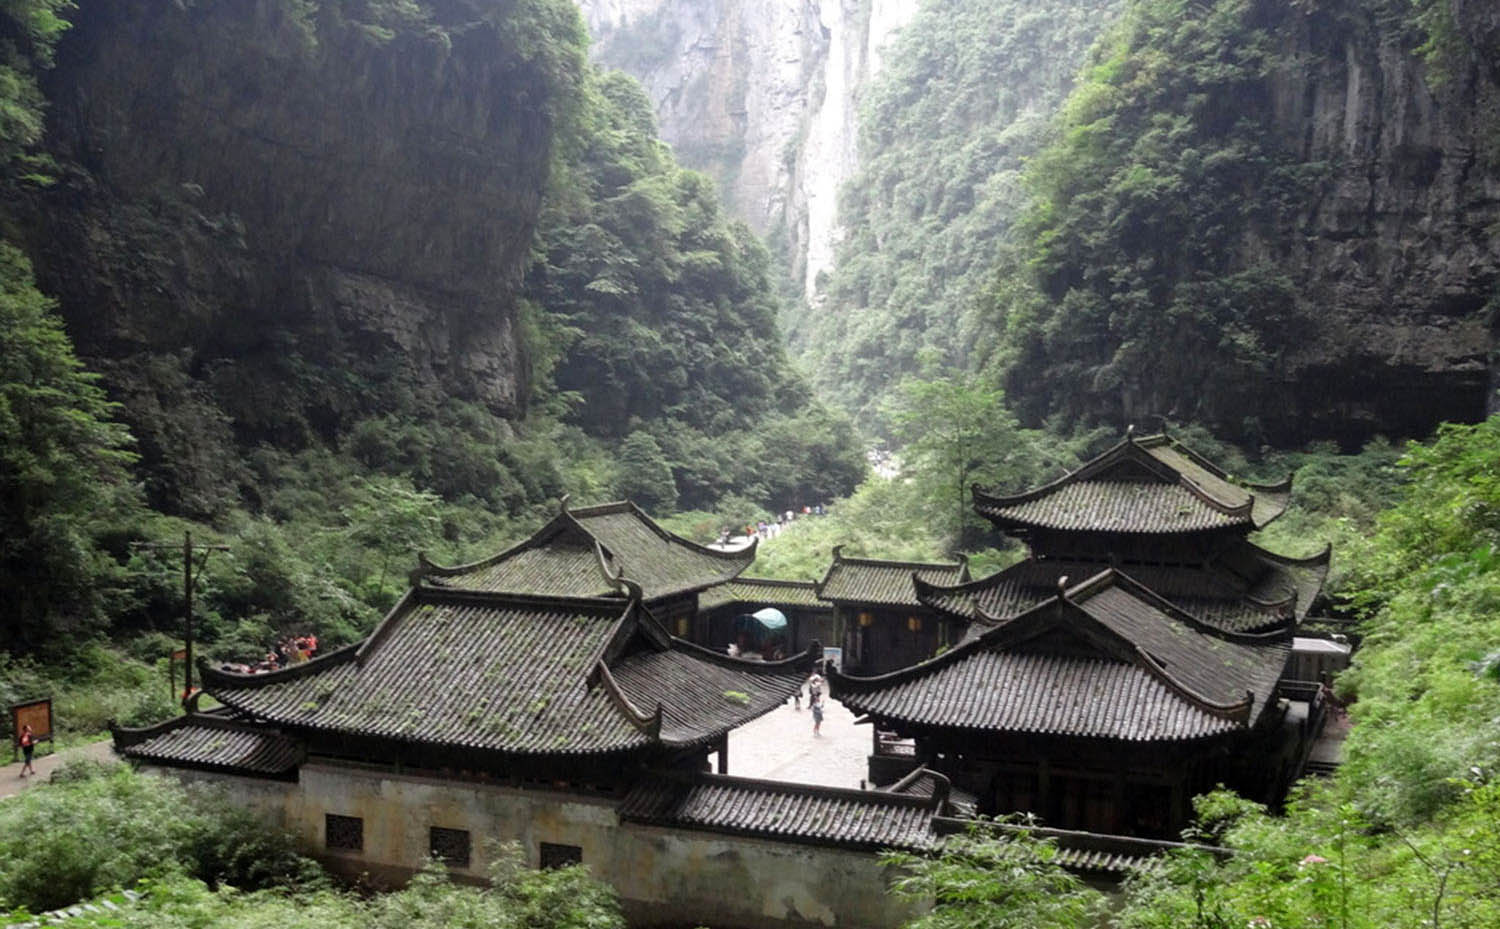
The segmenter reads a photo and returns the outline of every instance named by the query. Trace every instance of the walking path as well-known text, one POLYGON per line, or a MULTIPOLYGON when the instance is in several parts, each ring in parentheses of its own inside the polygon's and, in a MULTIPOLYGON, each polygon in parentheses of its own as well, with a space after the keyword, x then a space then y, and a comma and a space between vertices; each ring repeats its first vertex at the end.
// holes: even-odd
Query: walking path
POLYGON ((37 774, 25 778, 19 777, 24 763, 20 761, 0 767, 0 799, 18 794, 36 784, 47 782, 54 771, 70 760, 89 759, 100 761, 115 760, 111 740, 104 740, 37 757, 32 764, 37 774))
POLYGON ((789 703, 730 733, 728 751, 730 775, 856 789, 867 776, 867 757, 872 747, 872 729, 870 725, 854 725, 852 713, 835 700, 825 699, 825 716, 820 735, 814 737, 812 715, 804 697, 800 711, 789 703))
MULTIPOLYGON (((854 725, 851 712, 834 700, 825 699, 825 716, 820 735, 812 735, 813 717, 804 697, 800 710, 788 703, 729 734, 729 771, 737 776, 857 789, 867 774, 867 757, 871 748, 872 731, 869 725, 854 725)), ((73 759, 115 760, 111 741, 104 740, 41 756, 34 761, 36 776, 20 778, 21 761, 0 767, 0 799, 15 795, 34 785, 47 782, 54 770, 73 759)))

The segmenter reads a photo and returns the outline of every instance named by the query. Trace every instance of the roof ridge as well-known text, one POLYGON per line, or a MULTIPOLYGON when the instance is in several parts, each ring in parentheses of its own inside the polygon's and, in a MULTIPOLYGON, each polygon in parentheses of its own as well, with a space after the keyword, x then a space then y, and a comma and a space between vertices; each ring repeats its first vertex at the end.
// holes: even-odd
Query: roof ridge
POLYGON ((914 575, 913 580, 914 592, 918 603, 936 611, 962 620, 973 621, 978 608, 971 593, 964 588, 976 582, 972 580, 955 585, 944 586, 931 583, 914 575), (970 599, 970 611, 967 613, 949 608, 938 602, 940 595, 934 592, 948 593, 955 596, 964 596, 970 599))
MULTIPOLYGON (((750 557, 745 562, 745 568, 753 561, 758 547, 759 537, 748 545, 730 552, 712 548, 681 536, 665 528, 630 499, 588 508, 569 510, 570 515, 589 517, 628 513, 635 516, 663 540, 680 544, 698 552, 725 561, 738 561, 747 553, 750 557)), ((579 522, 580 527, 592 537, 593 533, 579 522)))
POLYGON ((214 686, 228 686, 258 688, 297 679, 345 664, 357 657, 357 651, 361 644, 357 642, 346 645, 314 658, 273 671, 250 674, 227 671, 213 667, 203 655, 197 658, 198 670, 205 690, 209 689, 211 680, 214 686))
POLYGON ((1065 471, 1062 475, 1049 482, 1032 489, 1009 495, 995 493, 976 482, 970 485, 976 507, 981 496, 992 502, 992 505, 1004 505, 1023 502, 1048 492, 1063 485, 1092 465, 1119 451, 1135 441, 1128 432, 1127 436, 1089 461, 1081 464, 1076 468, 1065 471))
POLYGON ((739 583, 773 586, 790 586, 809 589, 815 589, 818 582, 814 580, 797 580, 778 578, 766 578, 755 576, 745 576, 741 575, 724 582, 724 585, 739 583))
POLYGON ((550 607, 556 609, 604 612, 612 614, 630 601, 625 596, 604 596, 596 597, 572 595, 556 595, 533 593, 441 587, 411 588, 418 602, 424 604, 459 603, 482 603, 490 605, 505 605, 509 604, 550 607))
POLYGON ((470 562, 454 565, 439 565, 431 561, 424 551, 418 553, 419 566, 416 573, 420 577, 433 577, 437 578, 458 576, 489 567, 532 548, 539 547, 556 533, 547 530, 570 525, 586 533, 575 521, 570 520, 570 513, 565 507, 529 536, 501 551, 470 562))
POLYGON ((845 564, 853 563, 879 567, 929 569, 958 569, 964 567, 965 561, 961 560, 953 562, 925 562, 883 559, 860 557, 841 557, 838 562, 845 564))
MULTIPOLYGON (((1105 577, 1122 580, 1130 595, 1191 626, 1194 630, 1233 644, 1262 644, 1282 636, 1282 631, 1263 633, 1246 633, 1227 630, 1206 621, 1174 603, 1119 568, 1110 567, 1077 586, 1093 583, 1097 587, 1103 586, 1105 577)), ((1098 592, 1092 589, 1087 592, 1091 595, 1098 592)), ((1243 599, 1259 602, 1247 596, 1243 599)))
POLYGON ((262 733, 279 736, 285 735, 277 728, 241 719, 207 713, 184 713, 159 722, 139 727, 119 726, 111 719, 108 724, 114 743, 121 748, 127 748, 163 734, 188 726, 193 726, 251 733, 262 733))
POLYGON ((1138 660, 1137 665, 1170 689, 1177 695, 1187 700, 1202 711, 1223 718, 1240 722, 1247 722, 1254 702, 1254 692, 1247 690, 1245 699, 1228 704, 1212 701, 1175 678, 1154 658, 1140 646, 1136 646, 1138 660))
POLYGON ((744 671, 781 670, 788 668, 795 668, 797 664, 806 660, 813 660, 811 645, 803 651, 775 661, 754 661, 729 655, 696 643, 674 636, 669 636, 671 650, 680 651, 726 667, 744 671))
POLYGON ((1328 564, 1331 560, 1332 544, 1326 541, 1322 550, 1315 555, 1302 557, 1290 556, 1275 552, 1245 539, 1245 543, 1258 555, 1279 564, 1286 566, 1313 567, 1328 564))
POLYGON ((657 779, 692 786, 715 786, 731 788, 737 787, 801 795, 846 799, 875 804, 910 807, 919 809, 938 808, 932 798, 918 795, 893 793, 889 791, 839 787, 702 772, 667 771, 654 774, 657 779))
POLYGON ((834 695, 835 685, 846 686, 855 691, 883 686, 922 676, 938 668, 954 663, 976 651, 983 651, 1006 627, 1023 618, 1054 605, 1059 598, 1053 596, 1008 619, 995 619, 976 605, 976 619, 991 626, 978 636, 961 641, 947 650, 915 664, 880 674, 867 676, 846 674, 836 667, 830 666, 825 673, 830 683, 830 693, 834 695))
POLYGON ((597 677, 616 708, 622 712, 633 726, 656 741, 660 741, 660 734, 663 718, 663 707, 659 701, 654 713, 648 714, 638 708, 619 686, 605 661, 601 658, 595 662, 591 670, 590 678, 597 677))
POLYGON ((1014 494, 997 494, 976 483, 971 486, 974 507, 1005 507, 1030 502, 1055 492, 1070 483, 1093 480, 1108 482, 1096 475, 1119 462, 1129 460, 1157 474, 1167 484, 1178 484, 1210 508, 1232 517, 1251 518, 1255 502, 1255 494, 1233 479, 1221 468, 1165 432, 1136 439, 1128 432, 1125 438, 1088 461, 1052 481, 1035 488, 1014 494), (1165 447, 1183 456, 1213 477, 1244 492, 1249 499, 1244 504, 1236 505, 1220 499, 1209 490, 1184 472, 1151 454, 1150 449, 1165 447))

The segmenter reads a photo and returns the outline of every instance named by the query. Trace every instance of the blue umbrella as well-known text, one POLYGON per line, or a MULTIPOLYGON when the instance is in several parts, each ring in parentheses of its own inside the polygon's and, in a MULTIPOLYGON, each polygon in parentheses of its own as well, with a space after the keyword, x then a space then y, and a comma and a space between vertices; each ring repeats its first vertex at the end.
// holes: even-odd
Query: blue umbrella
POLYGON ((784 630, 788 626, 788 621, 785 615, 777 609, 767 607, 750 615, 769 631, 784 630))

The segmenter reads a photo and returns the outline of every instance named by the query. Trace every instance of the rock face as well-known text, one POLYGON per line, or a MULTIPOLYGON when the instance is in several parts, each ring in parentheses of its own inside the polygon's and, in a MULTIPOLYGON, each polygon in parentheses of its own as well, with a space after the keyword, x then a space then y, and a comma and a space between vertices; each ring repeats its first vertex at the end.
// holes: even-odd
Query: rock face
POLYGON ((80 4, 49 79, 49 144, 60 165, 58 185, 18 206, 15 216, 45 291, 57 297, 81 356, 103 371, 149 458, 192 454, 193 437, 172 435, 152 417, 158 406, 172 418, 191 402, 216 429, 231 424, 241 440, 295 446, 317 434, 332 436, 347 418, 427 394, 471 399, 507 416, 522 413, 528 391, 525 348, 518 334, 516 294, 540 206, 561 79, 516 45, 539 39, 503 21, 506 4, 449 0, 425 4, 423 22, 361 21, 357 3, 302 4, 283 0, 122 1, 80 4))
POLYGON ((856 162, 857 112, 860 89, 879 71, 881 46, 917 12, 916 0, 580 0, 599 63, 626 71, 642 81, 655 106, 661 134, 684 164, 716 176, 733 210, 756 231, 784 249, 804 293, 812 294, 818 273, 830 269, 838 234, 836 208, 839 187, 852 175, 856 162))
POLYGON ((1286 268, 1319 311, 1316 336, 1288 360, 1289 417, 1278 431, 1293 437, 1332 436, 1352 443, 1377 432, 1422 436, 1442 419, 1476 419, 1495 409, 1494 319, 1500 309, 1500 9, 1488 2, 1453 3, 1459 36, 1432 65, 1410 52, 1411 40, 1381 28, 1373 17, 1309 16, 1291 20, 1283 68, 1272 78, 1277 130, 1305 163, 1326 165, 1330 174, 1293 229, 1278 230, 1282 243, 1248 241, 1249 251, 1268 248, 1285 255, 1286 268))

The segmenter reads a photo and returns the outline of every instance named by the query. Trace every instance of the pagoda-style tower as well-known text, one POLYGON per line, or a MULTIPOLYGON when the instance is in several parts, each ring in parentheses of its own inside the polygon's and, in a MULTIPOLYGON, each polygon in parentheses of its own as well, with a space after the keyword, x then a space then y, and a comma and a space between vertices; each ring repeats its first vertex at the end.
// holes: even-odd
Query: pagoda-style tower
POLYGON ((1021 494, 996 495, 976 485, 973 489, 975 510, 1003 532, 1027 541, 1035 558, 1122 565, 1193 565, 1211 562, 1242 543, 1249 532, 1262 528, 1285 512, 1291 489, 1291 478, 1272 485, 1241 483, 1164 433, 1138 439, 1130 436, 1078 469, 1049 484, 1021 494))
POLYGON ((1318 695, 1285 679, 1296 631, 1327 576, 1329 551, 1301 560, 1268 552, 1246 538, 1286 510, 1292 482, 1269 485, 1241 483, 1165 434, 1125 440, 1053 483, 1025 493, 1004 496, 974 487, 975 509, 1001 530, 1030 544, 1030 559, 984 578, 946 584, 913 576, 915 600, 965 632, 951 649, 919 664, 876 676, 830 672, 832 694, 878 728, 869 772, 877 784, 912 764, 925 763, 977 797, 982 813, 1029 812, 1066 829, 1174 836, 1190 817, 1190 796, 1224 782, 1266 802, 1276 802, 1300 771, 1321 720, 1318 695))

